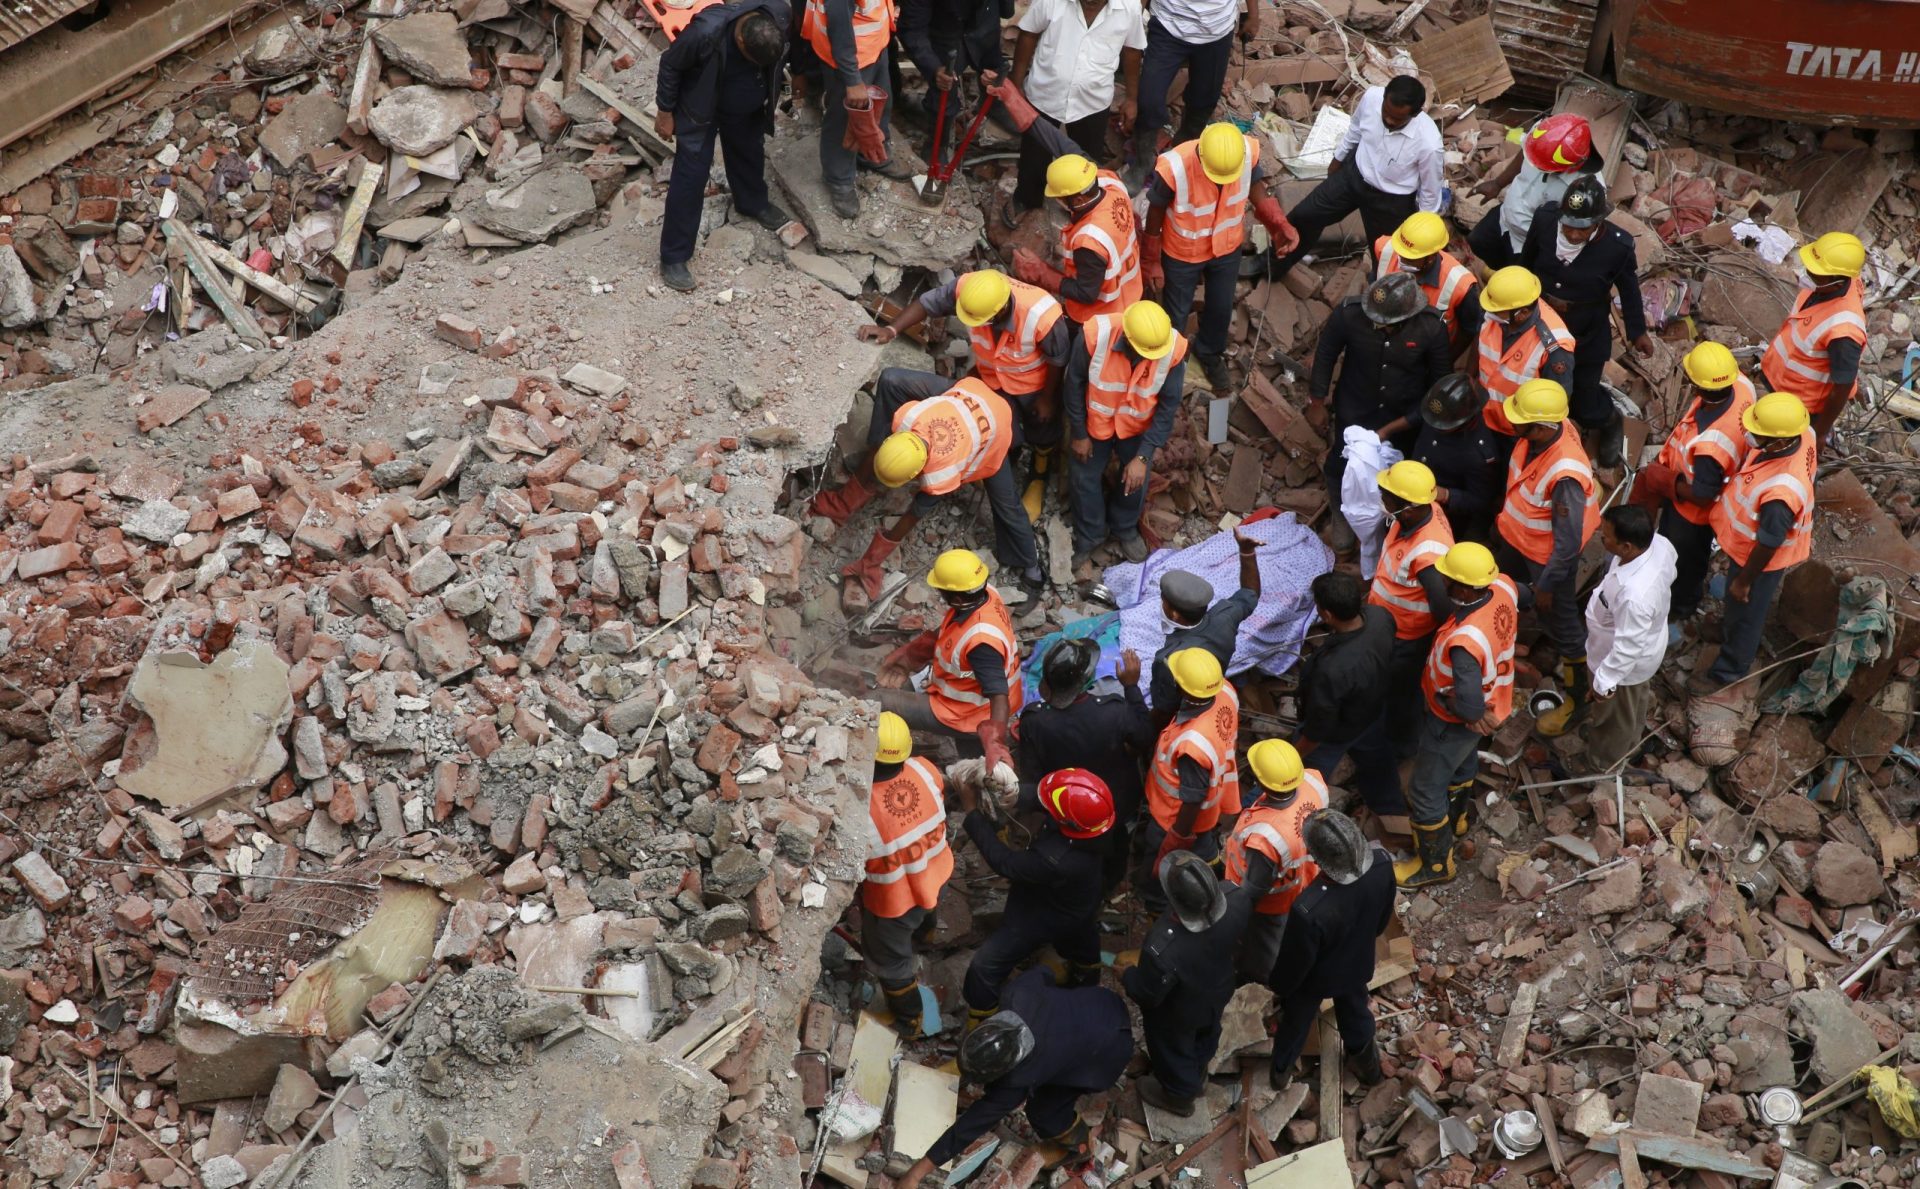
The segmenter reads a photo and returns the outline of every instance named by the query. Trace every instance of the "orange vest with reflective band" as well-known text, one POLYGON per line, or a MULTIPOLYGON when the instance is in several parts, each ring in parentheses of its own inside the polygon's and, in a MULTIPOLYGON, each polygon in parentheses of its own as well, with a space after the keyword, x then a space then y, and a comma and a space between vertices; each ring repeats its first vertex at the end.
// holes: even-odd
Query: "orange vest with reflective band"
POLYGON ((1596 530, 1600 516, 1592 467, 1573 421, 1563 421, 1561 434, 1542 451, 1522 441, 1510 456, 1505 503, 1496 521, 1497 532, 1513 547, 1535 563, 1543 563, 1551 556, 1553 544, 1553 489, 1562 479, 1574 478, 1586 494, 1580 540, 1583 548, 1596 530))
POLYGON ((1498 432, 1513 436, 1515 431, 1504 412, 1502 402, 1528 380, 1538 378, 1545 364, 1549 345, 1571 352, 1575 347, 1575 341, 1558 314, 1542 301, 1536 305, 1536 320, 1508 349, 1501 350, 1505 325, 1491 315, 1484 320, 1478 340, 1478 378, 1486 390, 1488 402, 1483 411, 1484 423, 1498 432))
POLYGON ((970 377, 959 380, 945 393, 925 400, 909 402, 894 413, 893 432, 913 431, 928 443, 928 461, 918 480, 921 490, 931 495, 945 495, 967 484, 984 480, 1000 470, 1012 443, 1012 409, 1006 400, 979 380, 970 377))
POLYGON ((1422 687, 1429 710, 1445 722, 1462 723, 1448 708, 1455 685, 1450 651, 1464 647, 1480 664, 1482 691, 1487 711, 1502 723, 1512 711, 1517 610, 1516 591, 1511 579, 1502 573, 1491 586, 1488 599, 1464 615, 1457 612, 1439 627, 1422 676, 1422 687))
POLYGON ((1210 706, 1187 720, 1176 718, 1165 727, 1157 742, 1147 788, 1148 811, 1163 829, 1171 830, 1182 807, 1177 759, 1185 757, 1195 760, 1210 772, 1209 790, 1192 827, 1196 837, 1213 829, 1223 815, 1240 812, 1236 754, 1239 712, 1239 699, 1235 687, 1227 681, 1210 706))
POLYGON ((936 906, 940 892, 953 871, 954 861, 947 839, 942 777, 924 757, 912 756, 892 779, 872 785, 868 807, 880 844, 866 861, 862 897, 864 909, 884 918, 897 918, 916 907, 929 910, 936 906))
POLYGON ((1711 523, 1720 546, 1737 566, 1745 566, 1757 541, 1761 505, 1782 500, 1796 512, 1793 527, 1766 565, 1766 571, 1784 570, 1809 558, 1811 551, 1812 516, 1815 503, 1815 477, 1817 445, 1812 427, 1803 431, 1798 449, 1768 459, 1751 450, 1739 471, 1731 477, 1711 511, 1711 523))
MULTIPOLYGON (((893 0, 852 0, 852 23, 854 33, 857 65, 863 70, 877 61, 891 41, 897 18, 893 0)), ((832 67, 835 63, 827 25, 824 0, 807 0, 802 15, 801 36, 810 42, 821 61, 832 67)))
MULTIPOLYGON (((1696 395, 1662 447, 1656 461, 1674 472, 1675 489, 1691 485, 1695 458, 1706 457, 1717 461, 1729 481, 1738 470, 1748 451, 1740 415, 1757 399, 1755 387, 1746 376, 1736 373, 1732 397, 1724 411, 1704 428, 1697 424, 1694 416, 1704 402, 1696 395)), ((1676 497, 1669 501, 1673 511, 1684 520, 1697 525, 1710 524, 1711 506, 1684 501, 1676 497)))
POLYGON ((1811 290, 1803 290, 1763 357, 1762 370, 1772 390, 1793 392, 1813 415, 1821 412, 1836 398, 1843 403, 1852 397, 1858 382, 1841 392, 1832 381, 1828 347, 1835 339, 1850 339, 1864 345, 1867 336, 1860 281, 1854 278, 1843 295, 1808 306, 1811 290))
POLYGON ((1121 315, 1107 314, 1094 317, 1084 327, 1083 340, 1090 356, 1086 394, 1086 423, 1091 439, 1133 438, 1143 433, 1154 416, 1162 389, 1171 370, 1183 361, 1189 348, 1187 338, 1175 331, 1172 349, 1159 359, 1134 362, 1125 354, 1121 315))
POLYGON ((1120 314, 1144 293, 1133 208, 1125 187, 1115 172, 1101 169, 1097 178, 1104 195, 1083 219, 1063 229, 1061 247, 1064 273, 1075 276, 1074 256, 1077 250, 1090 247, 1108 262, 1097 301, 1090 304, 1062 298, 1068 317, 1082 324, 1098 314, 1120 314))
POLYGON ((928 689, 932 709, 936 717, 949 728, 971 732, 991 718, 991 706, 968 662, 967 656, 977 645, 989 645, 1002 655, 1008 688, 1009 720, 1018 713, 1022 700, 1019 651, 1009 611, 1000 595, 989 586, 985 604, 964 618, 949 609, 938 630, 928 689))
POLYGON ((1038 392, 1046 385, 1052 365, 1046 360, 1040 344, 1062 315, 1061 303, 1040 287, 1010 279, 1009 330, 1003 334, 995 329, 992 322, 968 329, 978 378, 1000 394, 1011 396, 1038 392))
POLYGON ((1269 915, 1285 915, 1299 895, 1318 875, 1319 869, 1308 854, 1304 839, 1304 824, 1308 815, 1329 805, 1328 789, 1320 772, 1310 768, 1305 771, 1295 798, 1283 807, 1261 799, 1241 815, 1223 850, 1223 868, 1226 879, 1236 884, 1245 884, 1251 851, 1264 854, 1275 867, 1275 877, 1268 893, 1255 902, 1254 911, 1269 915))
MULTIPOLYGON (((1420 280, 1420 287, 1430 306, 1442 315, 1450 336, 1458 332, 1459 324, 1459 307, 1477 282, 1471 271, 1449 253, 1443 250, 1436 254, 1438 259, 1438 283, 1430 285, 1420 280)), ((1424 271, 1424 265, 1410 265, 1400 259, 1392 245, 1393 236, 1380 236, 1375 242, 1375 250, 1378 260, 1376 278, 1383 278, 1397 271, 1405 271, 1417 275, 1424 271)))
POLYGON ((1199 140, 1188 141, 1160 155, 1155 172, 1172 191, 1174 197, 1166 209, 1162 231, 1163 250, 1167 257, 1181 262, 1200 263, 1238 253, 1244 240, 1253 172, 1259 157, 1259 142, 1248 135, 1240 177, 1221 186, 1206 175, 1199 159, 1199 140))
POLYGON ((1442 507, 1434 503, 1427 521, 1410 533, 1405 531, 1398 519, 1391 519, 1367 601, 1387 609, 1395 621, 1397 639, 1413 640, 1432 634, 1438 621, 1430 609, 1427 594, 1418 577, 1421 572, 1436 563, 1455 542, 1451 527, 1442 507))

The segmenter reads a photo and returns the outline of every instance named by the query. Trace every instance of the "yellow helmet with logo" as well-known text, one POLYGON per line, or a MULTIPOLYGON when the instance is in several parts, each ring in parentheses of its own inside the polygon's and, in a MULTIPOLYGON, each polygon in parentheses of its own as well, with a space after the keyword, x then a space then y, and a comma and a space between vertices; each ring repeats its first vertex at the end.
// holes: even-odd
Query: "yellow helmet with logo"
POLYGON ((1427 464, 1413 460, 1403 460, 1392 465, 1379 473, 1376 480, 1379 487, 1413 504, 1431 504, 1437 496, 1437 478, 1427 464))
POLYGON ((884 440, 874 454, 874 469, 876 478, 886 487, 897 488, 917 478, 925 469, 928 457, 927 441, 909 430, 891 434, 884 440))
POLYGON ((1709 340, 1700 342, 1683 357, 1683 368, 1691 383, 1704 390, 1719 391, 1732 387, 1739 374, 1736 361, 1730 349, 1717 342, 1709 340))
POLYGON ((1168 657, 1168 667, 1177 685, 1189 697, 1197 700, 1210 698, 1219 693, 1224 684, 1224 673, 1218 658, 1208 649, 1193 647, 1175 652, 1168 657))
POLYGON ((960 277, 956 290, 956 313, 960 321, 968 327, 976 327, 984 325, 996 317, 1007 304, 1011 293, 1010 281, 1005 274, 997 270, 989 269, 967 273, 960 277))
POLYGON ((1218 122, 1206 126, 1199 139, 1199 156, 1203 171, 1210 180, 1223 185, 1238 179, 1244 166, 1246 155, 1246 138, 1238 127, 1228 122, 1218 122))
POLYGON ((979 590, 987 584, 989 573, 988 568, 978 555, 967 549, 950 549, 938 555, 926 579, 928 585, 937 590, 952 593, 970 593, 979 590))
POLYGON ((1122 316, 1122 329, 1131 348, 1144 359, 1158 359, 1168 354, 1173 348, 1173 331, 1169 315, 1159 303, 1145 299, 1136 301, 1127 307, 1122 316))
POLYGON ((912 755, 912 738, 909 726, 900 715, 890 712, 881 712, 878 723, 875 759, 883 763, 901 763, 912 755))
POLYGON ((1515 426, 1565 421, 1569 412, 1569 399, 1566 389, 1556 381, 1542 377, 1523 382, 1503 403, 1503 409, 1509 421, 1515 426))
POLYGON ((1773 392, 1761 397, 1745 410, 1742 416, 1742 423, 1746 430, 1759 437, 1772 438, 1790 438, 1799 436, 1810 424, 1810 415, 1799 397, 1791 393, 1773 392))
POLYGON ((1856 236, 1843 232, 1830 232, 1821 236, 1812 243, 1801 247, 1798 252, 1801 262, 1809 273, 1816 276, 1857 278, 1862 272, 1866 260, 1864 245, 1856 236))
POLYGON ((1492 584, 1498 576, 1499 571, 1490 549, 1473 541, 1454 544, 1434 566, 1443 576, 1468 586, 1483 588, 1492 584))
POLYGON ((1050 198, 1063 198, 1081 194, 1094 185, 1098 175, 1097 167, 1090 159, 1078 154, 1066 154, 1053 160, 1046 172, 1044 194, 1050 198))
POLYGON ((1433 255, 1443 249, 1449 241, 1450 234, 1443 218, 1437 213, 1422 211, 1408 216, 1394 233, 1391 240, 1392 249, 1401 257, 1408 259, 1422 259, 1433 255))
POLYGON ((1305 768, 1301 755, 1292 743, 1278 739, 1267 739, 1256 743, 1246 751, 1248 763, 1258 781, 1264 788, 1277 792, 1291 791, 1302 783, 1305 768))
POLYGON ((1516 265, 1501 268, 1489 276, 1482 290, 1481 303, 1484 311, 1497 313, 1510 311, 1538 302, 1543 288, 1537 277, 1525 267, 1516 265))

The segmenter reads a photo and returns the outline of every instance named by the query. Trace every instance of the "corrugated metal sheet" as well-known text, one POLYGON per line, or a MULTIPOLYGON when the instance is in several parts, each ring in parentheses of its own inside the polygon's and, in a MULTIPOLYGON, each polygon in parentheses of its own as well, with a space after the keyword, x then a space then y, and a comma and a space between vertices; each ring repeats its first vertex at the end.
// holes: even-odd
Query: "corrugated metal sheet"
POLYGON ((0 0, 0 51, 7 49, 68 16, 89 6, 94 0, 0 0))
POLYGON ((1563 82, 1586 69, 1589 47, 1593 39, 1599 0, 1492 0, 1491 14, 1497 35, 1515 82, 1512 94, 1538 99, 1552 99, 1563 82))

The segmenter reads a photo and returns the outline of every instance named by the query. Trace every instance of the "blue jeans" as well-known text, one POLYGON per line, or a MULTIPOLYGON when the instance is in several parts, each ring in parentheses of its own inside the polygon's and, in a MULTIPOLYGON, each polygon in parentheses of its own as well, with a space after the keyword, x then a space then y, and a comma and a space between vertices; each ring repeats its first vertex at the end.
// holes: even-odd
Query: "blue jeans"
POLYGON ((748 216, 757 216, 770 205, 764 171, 765 149, 760 111, 742 115, 719 114, 712 126, 677 128, 674 160, 666 199, 661 238, 661 263, 683 263, 693 257, 716 141, 723 147, 724 168, 735 207, 748 216))
POLYGON ((1138 94, 1140 129, 1158 130, 1168 121, 1168 96, 1175 77, 1183 66, 1188 70, 1182 123, 1173 141, 1177 144, 1194 137, 1210 122, 1224 88, 1234 36, 1233 30, 1215 41, 1195 45, 1182 40, 1150 18, 1138 94))
POLYGON ((1088 461, 1083 462, 1069 454, 1068 464, 1074 499, 1074 548, 1076 552, 1087 552, 1098 547, 1111 536, 1127 539, 1137 538, 1147 487, 1145 482, 1131 495, 1125 494, 1121 483, 1117 480, 1110 494, 1104 487, 1103 478, 1111 458, 1123 470, 1139 454, 1144 438, 1137 435, 1129 438, 1107 439, 1091 438, 1092 455, 1088 461))
POLYGON ((1236 251, 1203 263, 1179 261, 1163 254, 1164 283, 1161 302, 1175 330, 1184 333, 1197 291, 1204 282, 1205 300, 1198 331, 1193 340, 1193 355, 1203 358, 1222 356, 1226 348, 1238 275, 1240 253, 1236 251))

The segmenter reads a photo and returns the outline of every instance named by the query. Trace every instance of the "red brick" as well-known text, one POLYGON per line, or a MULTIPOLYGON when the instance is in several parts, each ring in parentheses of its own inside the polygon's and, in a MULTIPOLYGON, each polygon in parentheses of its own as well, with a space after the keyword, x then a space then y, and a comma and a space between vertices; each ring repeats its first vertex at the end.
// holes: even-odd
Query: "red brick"
POLYGON ((328 816, 336 823, 343 826, 350 825, 359 820, 367 811, 368 801, 363 786, 342 781, 335 781, 332 796, 327 805, 328 816))
POLYGON ((224 522, 248 515, 260 509, 262 505, 258 492, 250 484, 242 484, 220 495, 216 502, 216 511, 220 521, 224 522))
POLYGON ((297 530, 294 537, 294 544, 304 546, 323 559, 336 560, 344 556, 346 549, 346 536, 338 530, 323 525, 305 525, 297 530))
POLYGON ((543 92, 536 90, 528 93, 524 106, 524 120, 527 127, 541 142, 550 143, 557 139, 569 124, 569 119, 555 99, 543 92))
POLYGON ((443 314, 436 320, 435 337, 469 351, 478 352, 484 344, 484 333, 478 325, 456 315, 443 314))
POLYGON ((302 378, 294 381, 289 389, 288 396, 290 403, 297 407, 306 407, 311 403, 315 388, 314 380, 302 378))
POLYGON ((562 482, 548 485, 545 489, 551 505, 564 511, 584 513, 592 511, 600 499, 599 494, 588 488, 562 482))
POLYGON ((545 61, 544 55, 508 52, 499 54, 496 58, 495 65, 501 69, 521 70, 538 73, 544 69, 545 61))
POLYGON ((36 852, 29 852, 14 862, 12 870, 14 875, 44 910, 51 911, 63 907, 71 898, 71 890, 63 878, 36 852))
POLYGON ((412 997, 403 984, 394 983, 368 1000, 366 1007, 367 1014, 377 1024, 383 1024, 394 1018, 410 1003, 412 997))
POLYGON ((467 745, 477 758, 484 759, 500 748, 501 741, 494 723, 490 718, 478 718, 466 729, 465 736, 467 745))
POLYGON ((113 911, 114 921, 124 930, 131 933, 142 933, 154 923, 154 906, 144 898, 137 896, 128 896, 113 911))
POLYGON ((210 395, 206 390, 185 385, 174 385, 163 389, 139 408, 136 417, 137 427, 142 434, 175 423, 207 401, 210 395))
POLYGON ((701 769, 710 773, 718 773, 728 768, 741 743, 741 736, 729 727, 716 723, 711 729, 702 743, 696 755, 696 762, 701 769))
POLYGON ((55 502, 50 506, 47 516, 36 531, 35 539, 38 544, 51 545, 74 541, 85 518, 85 510, 80 504, 65 500, 55 502))
POLYGON ((94 569, 102 575, 109 575, 122 572, 130 568, 132 563, 132 554, 123 542, 118 540, 108 540, 102 542, 95 547, 92 557, 94 569))
POLYGON ((67 542, 31 551, 20 556, 17 565, 16 574, 20 579, 27 580, 62 572, 80 565, 83 552, 77 543, 67 542))
POLYGON ((502 127, 508 129, 518 129, 524 125, 524 116, 527 97, 527 88, 519 85, 509 85, 503 89, 499 106, 496 113, 502 127))

